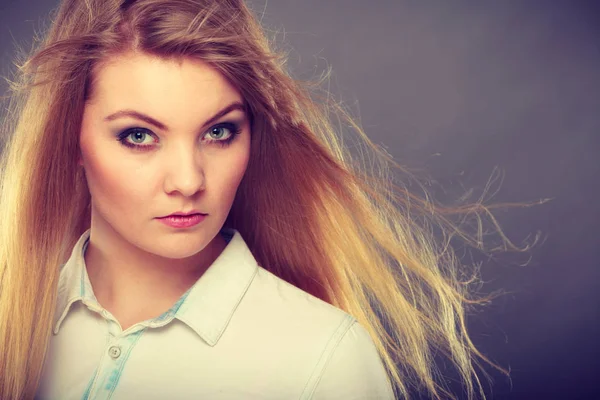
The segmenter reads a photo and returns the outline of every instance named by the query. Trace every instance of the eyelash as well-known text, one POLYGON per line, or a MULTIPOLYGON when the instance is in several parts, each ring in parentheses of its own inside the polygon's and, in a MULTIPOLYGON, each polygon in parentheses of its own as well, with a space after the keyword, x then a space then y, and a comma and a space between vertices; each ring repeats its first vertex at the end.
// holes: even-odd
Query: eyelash
MULTIPOLYGON (((205 134, 210 134, 215 129, 223 128, 230 131, 230 136, 226 139, 213 139, 208 141, 220 147, 225 148, 231 144, 236 136, 241 132, 241 128, 238 124, 230 122, 223 122, 225 123, 220 123, 210 128, 205 134)), ((139 151, 147 151, 154 145, 143 145, 131 143, 126 140, 130 135, 138 131, 157 137, 156 135, 146 128, 136 127, 126 129, 117 135, 117 140, 124 146, 139 151)))

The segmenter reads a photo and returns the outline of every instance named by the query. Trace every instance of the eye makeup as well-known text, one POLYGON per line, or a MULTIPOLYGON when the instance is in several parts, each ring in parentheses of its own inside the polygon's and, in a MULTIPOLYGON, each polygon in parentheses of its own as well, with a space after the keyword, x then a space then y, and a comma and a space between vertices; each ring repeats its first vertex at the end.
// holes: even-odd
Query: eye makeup
MULTIPOLYGON (((150 129, 139 127, 132 127, 124 130, 117 134, 117 140, 124 146, 132 149, 136 151, 150 151, 158 141, 157 136, 150 129), (153 144, 142 144, 145 140, 149 136, 154 138, 153 144)), ((204 142, 214 145, 224 148, 229 146, 235 139, 238 134, 241 133, 242 128, 239 123, 231 122, 222 122, 211 127, 203 136, 208 136, 213 135, 222 137, 208 139, 204 142)))

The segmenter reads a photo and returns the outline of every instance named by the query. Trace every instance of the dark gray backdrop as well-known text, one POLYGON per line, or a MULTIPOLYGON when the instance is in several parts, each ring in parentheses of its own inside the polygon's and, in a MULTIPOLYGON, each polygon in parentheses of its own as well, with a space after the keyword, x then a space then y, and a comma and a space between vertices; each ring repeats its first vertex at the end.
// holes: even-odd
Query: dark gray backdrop
MULTIPOLYGON (((496 215, 508 236, 517 243, 540 230, 546 241, 531 251, 532 259, 526 267, 516 265, 526 259, 507 258, 484 264, 485 290, 504 288, 515 293, 498 300, 484 313, 469 320, 476 344, 490 357, 511 370, 512 383, 496 373, 494 387, 485 389, 496 399, 585 399, 600 398, 596 383, 600 371, 598 337, 599 242, 595 227, 600 220, 597 205, 600 139, 600 9, 593 1, 461 1, 269 0, 252 0, 251 6, 263 15, 263 23, 277 33, 277 41, 290 52, 290 67, 297 78, 317 77, 329 64, 333 69, 329 90, 351 108, 375 143, 386 146, 395 159, 406 165, 425 169, 444 189, 435 190, 440 200, 449 201, 469 188, 475 188, 474 201, 498 170, 503 180, 494 182, 498 190, 491 202, 511 202, 553 198, 551 202, 532 208, 500 212, 496 215)), ((47 0, 0 1, 0 72, 7 76, 13 54, 13 41, 28 45, 34 29, 56 2, 47 0)), ((0 82, 2 94, 7 86, 0 82)))

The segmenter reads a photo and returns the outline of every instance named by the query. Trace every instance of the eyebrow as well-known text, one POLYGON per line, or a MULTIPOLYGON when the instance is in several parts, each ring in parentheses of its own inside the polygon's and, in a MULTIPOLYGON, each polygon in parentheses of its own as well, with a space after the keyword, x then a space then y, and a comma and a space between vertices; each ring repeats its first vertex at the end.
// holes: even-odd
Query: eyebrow
MULTIPOLYGON (((129 109, 125 109, 116 112, 105 117, 105 121, 112 121, 119 118, 126 117, 130 117, 135 118, 155 126, 164 131, 169 131, 169 128, 163 123, 145 114, 135 110, 129 109)), ((247 111, 245 105, 239 102, 234 102, 218 112, 202 124, 203 129, 225 115, 235 110, 240 110, 246 113, 247 111)))

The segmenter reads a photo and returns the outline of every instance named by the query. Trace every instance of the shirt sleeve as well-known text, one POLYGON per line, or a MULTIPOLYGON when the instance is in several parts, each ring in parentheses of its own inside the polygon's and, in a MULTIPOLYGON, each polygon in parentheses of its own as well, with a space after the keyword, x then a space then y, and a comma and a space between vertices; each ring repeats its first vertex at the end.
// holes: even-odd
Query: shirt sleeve
POLYGON ((349 400, 358 399, 363 400, 370 399, 395 400, 393 390, 383 363, 371 338, 365 328, 355 321, 343 336, 331 355, 315 388, 310 400, 325 400, 340 399, 349 400))

